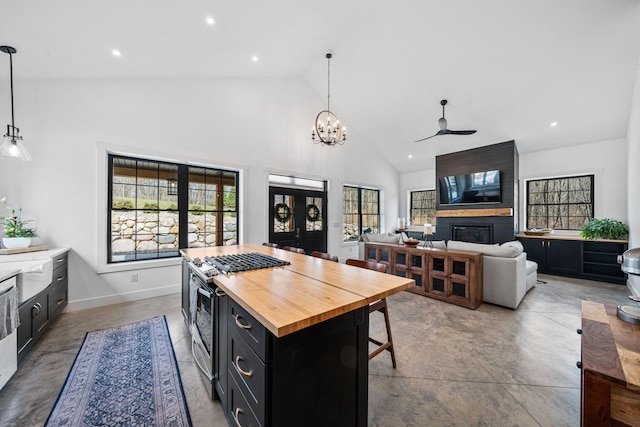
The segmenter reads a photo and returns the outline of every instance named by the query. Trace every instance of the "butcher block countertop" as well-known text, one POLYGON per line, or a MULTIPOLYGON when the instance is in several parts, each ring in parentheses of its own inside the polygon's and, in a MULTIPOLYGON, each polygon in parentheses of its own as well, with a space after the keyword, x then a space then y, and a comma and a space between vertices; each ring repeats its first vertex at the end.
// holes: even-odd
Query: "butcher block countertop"
POLYGON ((583 339, 587 342, 583 342, 582 356, 583 370, 588 371, 636 392, 640 392, 640 326, 624 322, 617 317, 616 306, 603 304, 587 301, 582 301, 582 321, 583 339))
POLYGON ((367 305, 372 302, 407 289, 415 285, 414 280, 351 266, 261 245, 244 244, 232 246, 187 249, 181 250, 182 255, 189 260, 211 256, 230 254, 258 252, 292 263, 282 267, 263 269, 226 275, 222 274, 214 277, 214 283, 218 286, 252 315, 278 338, 367 305))

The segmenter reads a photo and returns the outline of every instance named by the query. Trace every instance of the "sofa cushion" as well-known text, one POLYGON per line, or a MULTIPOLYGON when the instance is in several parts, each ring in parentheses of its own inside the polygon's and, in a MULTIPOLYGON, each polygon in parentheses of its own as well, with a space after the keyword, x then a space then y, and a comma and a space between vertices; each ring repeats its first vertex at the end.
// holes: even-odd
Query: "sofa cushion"
POLYGON ((512 258, 516 257, 522 253, 522 250, 512 245, 497 245, 474 243, 457 241, 449 240, 446 247, 451 250, 460 250, 465 251, 480 252, 487 256, 507 258, 512 258))
POLYGON ((505 246, 514 248, 514 257, 517 256, 523 252, 524 252, 524 248, 521 242, 519 241, 510 241, 502 244, 501 246, 505 246))

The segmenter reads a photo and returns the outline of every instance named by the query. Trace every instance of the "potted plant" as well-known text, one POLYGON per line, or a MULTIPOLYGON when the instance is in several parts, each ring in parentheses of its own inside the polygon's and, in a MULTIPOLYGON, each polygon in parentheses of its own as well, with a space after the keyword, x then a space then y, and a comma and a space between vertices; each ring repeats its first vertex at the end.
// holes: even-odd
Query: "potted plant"
POLYGON ((583 227, 580 233, 581 236, 587 239, 611 239, 618 240, 623 239, 628 234, 629 230, 628 226, 620 221, 608 218, 602 219, 593 218, 583 227))
POLYGON ((6 208, 11 212, 11 216, 0 216, 0 220, 4 226, 4 235, 2 242, 5 248, 10 249, 20 249, 30 247, 32 237, 37 237, 37 233, 35 229, 26 227, 26 221, 22 220, 21 217, 22 209, 18 207, 11 207, 6 204, 6 197, 1 199, 6 208))

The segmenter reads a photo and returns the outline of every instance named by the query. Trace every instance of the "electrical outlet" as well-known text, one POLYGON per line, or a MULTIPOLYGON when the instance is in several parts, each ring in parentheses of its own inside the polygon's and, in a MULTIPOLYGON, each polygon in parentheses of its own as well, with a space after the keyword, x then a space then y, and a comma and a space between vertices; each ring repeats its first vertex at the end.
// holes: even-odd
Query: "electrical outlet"
POLYGON ((137 282, 138 280, 138 274, 136 273, 132 273, 131 276, 131 282, 137 282))

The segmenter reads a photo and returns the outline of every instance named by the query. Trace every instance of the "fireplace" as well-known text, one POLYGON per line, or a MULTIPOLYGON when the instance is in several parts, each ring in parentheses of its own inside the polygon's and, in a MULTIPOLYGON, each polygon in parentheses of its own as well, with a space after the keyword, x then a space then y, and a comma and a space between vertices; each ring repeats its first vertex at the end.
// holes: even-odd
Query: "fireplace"
POLYGON ((493 225, 469 225, 451 224, 451 231, 450 235, 452 240, 476 243, 493 243, 493 225))

